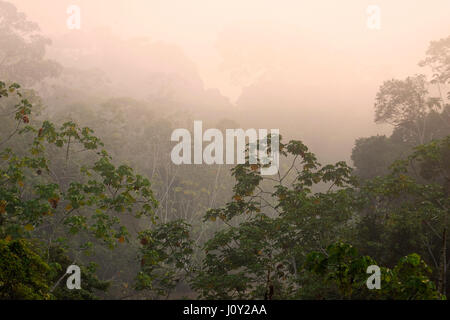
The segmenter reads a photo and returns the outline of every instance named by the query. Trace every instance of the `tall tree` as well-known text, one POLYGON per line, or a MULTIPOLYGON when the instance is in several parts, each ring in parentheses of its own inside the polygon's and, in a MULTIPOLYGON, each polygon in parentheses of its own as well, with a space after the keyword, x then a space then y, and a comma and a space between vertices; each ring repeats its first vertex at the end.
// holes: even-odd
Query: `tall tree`
POLYGON ((387 123, 391 124, 397 128, 402 128, 408 132, 410 141, 415 145, 425 143, 427 139, 428 119, 428 115, 432 112, 439 112, 442 106, 437 98, 429 96, 428 83, 424 75, 417 75, 412 77, 408 77, 404 80, 393 79, 384 82, 376 96, 375 109, 375 121, 379 123, 387 123))

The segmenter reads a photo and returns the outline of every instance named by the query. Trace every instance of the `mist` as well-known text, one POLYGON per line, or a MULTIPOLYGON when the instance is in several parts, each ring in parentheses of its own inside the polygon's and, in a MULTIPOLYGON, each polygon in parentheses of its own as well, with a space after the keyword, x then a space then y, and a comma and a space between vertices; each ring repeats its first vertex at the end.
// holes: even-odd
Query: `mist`
POLYGON ((156 84, 150 80, 150 74, 172 75, 181 81, 175 85, 181 100, 193 108, 207 108, 228 107, 240 120, 245 113, 243 125, 265 127, 270 123, 287 136, 300 138, 313 144, 326 159, 348 158, 355 137, 389 132, 389 128, 374 124, 373 103, 377 88, 385 79, 400 78, 425 71, 417 65, 431 40, 445 37, 449 32, 446 13, 450 7, 448 1, 438 1, 430 5, 424 1, 377 1, 381 11, 381 30, 372 30, 367 27, 367 1, 347 1, 343 3, 328 1, 284 1, 280 4, 269 1, 230 1, 222 2, 200 1, 143 1, 135 0, 123 2, 100 1, 58 1, 46 0, 38 2, 15 0, 17 7, 40 25, 42 32, 54 41, 48 50, 48 57, 61 62, 66 66, 83 69, 95 68, 103 71, 114 84, 126 93, 143 97, 151 94, 165 82, 161 79, 156 84), (73 4, 81 6, 81 30, 68 30, 66 9, 73 4))
MULTIPOLYGON (((202 0, 127 0, 0 0, 0 80, 1 116, 16 108, 15 119, 2 120, 0 147, 18 148, 17 155, 27 155, 26 146, 32 146, 31 153, 49 159, 29 166, 32 183, 54 181, 53 187, 23 190, 22 204, 33 198, 36 189, 45 203, 45 223, 40 219, 22 221, 24 230, 45 242, 49 253, 58 237, 69 235, 65 261, 46 259, 64 266, 72 259, 87 267, 90 260, 79 252, 100 244, 92 258, 100 267, 88 275, 112 284, 108 291, 100 285, 83 296, 119 299, 203 298, 210 299, 270 299, 274 293, 277 298, 314 299, 326 294, 324 288, 307 290, 311 280, 298 270, 309 252, 329 253, 327 247, 346 241, 392 269, 402 257, 418 252, 433 269, 430 279, 439 285, 424 298, 435 298, 448 292, 447 274, 441 275, 439 255, 446 261, 446 247, 418 221, 421 211, 407 216, 401 205, 420 209, 418 195, 439 185, 441 192, 434 194, 430 203, 439 198, 441 202, 427 212, 438 212, 428 223, 444 235, 448 222, 443 218, 448 200, 448 173, 449 95, 450 1, 386 0, 309 1, 237 0, 220 1, 202 0), (228 282, 208 282, 219 274, 233 273, 246 265, 219 272, 208 264, 209 252, 224 250, 214 241, 222 231, 259 226, 265 228, 262 218, 284 221, 289 228, 283 230, 303 245, 269 267, 269 274, 283 262, 296 285, 275 289, 273 283, 232 284, 226 293, 218 293, 228 282), (281 163, 277 177, 262 177, 257 163, 195 164, 173 160, 175 130, 194 131, 194 121, 201 121, 204 129, 254 129, 279 130, 281 163), (421 233, 427 239, 396 247, 394 243, 421 233), (428 156, 439 149, 439 168, 428 156), (386 222, 391 212, 397 213, 391 224, 386 222), (37 134, 36 140, 26 140, 27 134, 37 134), (159 278, 169 272, 167 284, 159 278), (79 211, 77 218, 63 218, 79 211), (291 227, 304 235, 291 234, 291 227), (300 158, 302 170, 294 164, 300 158), (370 229, 376 221, 380 229, 370 229), (401 171, 404 177, 392 176, 401 171), (299 291, 287 293, 289 287, 299 291), (408 159, 408 165, 398 161, 408 159)), ((240 256, 262 258, 266 249, 235 247, 240 256)), ((24 232, 14 236, 8 224, 0 219, 0 239, 22 239, 24 232)), ((12 202, 0 189, 0 213, 8 211, 12 202)), ((335 290, 328 298, 353 298, 335 290)), ((277 250, 288 250, 280 234, 277 250)), ((26 171, 13 184, 24 185, 26 171)), ((218 258, 215 268, 228 265, 218 258)), ((53 293, 59 300, 68 291, 53 293)), ((365 293, 355 298, 373 298, 365 293)), ((397 296, 389 291, 388 299, 397 296)))

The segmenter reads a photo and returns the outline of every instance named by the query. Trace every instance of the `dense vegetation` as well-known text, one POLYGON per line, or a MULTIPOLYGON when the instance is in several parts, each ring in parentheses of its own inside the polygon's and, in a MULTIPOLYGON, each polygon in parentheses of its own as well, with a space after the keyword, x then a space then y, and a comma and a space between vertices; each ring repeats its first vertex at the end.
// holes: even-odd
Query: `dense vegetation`
MULTIPOLYGON (((187 297, 214 299, 445 299, 450 287, 448 268, 450 261, 447 246, 450 200, 450 106, 445 95, 450 79, 450 38, 432 42, 422 65, 434 71, 430 81, 423 74, 401 80, 392 79, 382 84, 375 100, 375 121, 393 124, 393 134, 356 139, 352 155, 354 169, 343 161, 324 165, 300 140, 280 141, 281 168, 276 176, 261 176, 261 164, 243 164, 235 166, 176 166, 170 162, 170 135, 174 128, 190 125, 193 116, 172 100, 154 99, 141 100, 102 93, 85 78, 95 78, 81 70, 68 69, 43 57, 49 40, 42 36, 26 37, 38 33, 38 27, 18 13, 12 5, 0 0, 4 20, 0 19, 0 52, 3 58, 0 68, 0 207, 0 299, 158 299, 187 297), (66 268, 72 264, 80 265, 82 272, 82 290, 68 290, 65 285, 66 268), (381 267, 381 290, 369 290, 366 284, 370 264, 381 267)), ((224 117, 209 117, 205 124, 221 129, 240 127, 237 123, 224 117)))

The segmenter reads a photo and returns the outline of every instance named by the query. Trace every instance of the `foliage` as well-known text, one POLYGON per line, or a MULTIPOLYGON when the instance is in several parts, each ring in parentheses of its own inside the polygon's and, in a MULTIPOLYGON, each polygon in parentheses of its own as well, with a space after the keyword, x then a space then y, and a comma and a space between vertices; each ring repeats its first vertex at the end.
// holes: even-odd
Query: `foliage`
MULTIPOLYGON (((450 203, 448 182, 449 176, 448 167, 449 159, 448 154, 450 150, 450 136, 441 140, 433 141, 425 145, 418 146, 412 154, 405 160, 400 160, 394 163, 389 174, 369 181, 362 190, 362 194, 366 197, 367 201, 366 213, 361 214, 358 236, 358 246, 366 253, 370 252, 384 264, 393 265, 398 258, 413 252, 419 253, 431 265, 435 266, 433 278, 439 282, 445 282, 443 278, 449 277, 442 272, 441 267, 444 263, 448 263, 445 253, 445 234, 449 227, 448 214, 450 203)), ((443 293, 447 289, 441 289, 443 293)))
POLYGON ((399 263, 392 269, 381 267, 381 280, 380 289, 374 289, 368 290, 366 284, 369 274, 366 273, 368 267, 377 264, 371 257, 365 256, 360 256, 355 248, 349 244, 341 243, 336 243, 329 246, 325 252, 313 252, 309 254, 305 266, 308 271, 317 276, 329 286, 337 288, 340 299, 393 299, 404 300, 441 299, 443 298, 432 281, 428 277, 432 271, 417 254, 411 254, 400 259, 399 263))
MULTIPOLYGON (((60 74, 61 66, 44 58, 50 40, 40 34, 38 26, 29 21, 10 4, 0 0, 0 72, 8 81, 0 83, 0 114, 5 117, 0 130, 0 299, 94 299, 105 297, 107 288, 111 298, 137 297, 155 299, 174 297, 181 287, 187 287, 201 299, 444 299, 449 287, 447 239, 450 186, 450 107, 442 94, 450 79, 449 38, 432 42, 421 65, 432 68, 433 76, 430 81, 423 75, 385 81, 376 96, 375 121, 394 125, 392 135, 357 139, 352 155, 355 171, 343 161, 323 166, 301 141, 280 142, 281 165, 277 176, 261 176, 262 163, 238 165, 229 171, 222 166, 177 166, 166 159, 170 151, 170 134, 174 129, 191 123, 191 116, 178 99, 169 84, 162 86, 163 96, 152 96, 146 101, 116 96, 117 92, 105 93, 108 86, 101 72, 64 69, 64 78, 52 84, 41 80, 60 74), (78 264, 82 272, 82 290, 68 290, 63 286, 67 265, 78 264), (382 265, 382 290, 368 290, 365 285, 367 265, 382 265), (37 93, 9 81, 19 81, 27 86, 42 85, 40 92, 55 105, 44 109, 37 93), (113 159, 127 162, 117 166, 113 159)), ((213 119, 206 124, 220 129, 238 127, 234 121, 213 119)), ((153 74, 148 78, 164 82, 165 75, 153 74)))
POLYGON ((52 77, 58 75, 61 70, 61 66, 53 61, 45 59, 45 54, 46 48, 52 41, 40 34, 39 26, 35 23, 28 20, 24 14, 18 11, 14 5, 5 1, 0 1, 0 73, 4 79, 19 82, 29 86, 47 77, 52 77))
POLYGON ((379 135, 366 138, 360 138, 355 141, 355 145, 352 151, 351 158, 356 169, 355 171, 355 175, 364 180, 374 178, 378 176, 382 176, 388 173, 389 167, 394 161, 399 159, 405 152, 405 146, 395 141, 389 137, 379 135))
MULTIPOLYGON (((80 267, 82 283, 81 289, 75 290, 69 290, 65 285, 53 287, 51 292, 53 299, 62 300, 90 300, 99 299, 95 292, 104 292, 110 287, 110 282, 100 280, 96 274, 97 265, 92 262, 86 265, 79 265, 80 267)), ((50 275, 51 283, 56 284, 60 277, 67 269, 67 267, 73 263, 67 254, 67 250, 60 246, 52 246, 49 253, 51 271, 50 275)))
POLYGON ((287 144, 280 144, 280 154, 286 157, 291 156, 292 165, 276 179, 261 176, 258 172, 261 165, 242 164, 237 166, 232 170, 237 182, 234 188, 235 194, 232 201, 222 208, 209 210, 204 219, 214 220, 219 217, 228 227, 217 233, 204 246, 206 256, 197 276, 193 280, 193 288, 200 292, 201 297, 225 299, 237 298, 246 299, 285 299, 294 298, 299 288, 297 273, 305 258, 305 252, 315 249, 325 247, 345 232, 344 228, 355 212, 357 205, 354 180, 351 174, 351 169, 343 162, 323 166, 318 163, 314 154, 300 141, 291 141, 287 144), (312 187, 320 183, 328 184, 328 192, 314 193, 312 187), (238 224, 232 222, 239 219, 243 220, 238 224), (270 191, 264 183, 269 183, 270 191))
POLYGON ((408 159, 395 162, 389 174, 370 180, 358 188, 350 169, 343 162, 335 165, 320 166, 313 156, 301 142, 292 141, 285 145, 281 144, 280 152, 284 155, 295 156, 290 170, 296 173, 288 185, 289 172, 278 175, 278 181, 270 178, 272 193, 262 189, 262 182, 268 178, 260 176, 254 166, 248 164, 235 166, 233 172, 237 181, 233 201, 222 208, 209 210, 205 216, 205 220, 221 219, 228 227, 218 233, 204 245, 205 258, 197 274, 193 277, 192 286, 203 298, 216 299, 288 299, 304 297, 413 299, 433 299, 442 297, 429 277, 440 278, 435 274, 430 274, 431 270, 422 259, 410 254, 416 252, 426 255, 428 250, 436 251, 436 247, 426 249, 421 243, 437 243, 430 231, 440 232, 447 227, 448 203, 449 199, 442 186, 433 183, 425 184, 407 175, 412 163, 428 163, 424 167, 440 177, 446 169, 448 138, 418 147, 408 159), (404 258, 391 270, 384 267, 383 275, 386 287, 382 293, 369 294, 363 280, 367 280, 366 267, 376 262, 372 257, 358 255, 356 247, 339 243, 343 240, 356 242, 357 246, 382 258, 382 262, 394 266, 399 256, 404 258), (327 192, 312 192, 311 186, 320 182, 331 184, 327 192), (302 158, 302 170, 296 168, 296 156, 302 158), (307 280, 310 271, 323 277, 307 280), (366 232, 367 227, 376 228, 373 232, 366 232), (304 264, 310 267, 304 270, 300 267, 304 264), (243 219, 239 224, 232 222, 238 219, 243 219), (378 222, 373 217, 382 218, 378 222))
POLYGON ((50 270, 49 266, 36 251, 36 247, 30 242, 24 239, 16 240, 0 240, 0 299, 28 299, 50 299, 49 288, 49 280, 47 276, 50 270))
POLYGON ((187 276, 192 272, 191 259, 193 252, 193 241, 189 239, 189 230, 190 226, 180 219, 163 224, 158 224, 154 230, 147 230, 140 233, 139 238, 142 246, 140 251, 141 261, 141 271, 137 274, 136 285, 137 290, 147 290, 155 294, 156 296, 169 297, 171 292, 183 278, 187 276))
MULTIPOLYGON (((28 155, 19 156, 11 149, 6 149, 1 153, 2 159, 0 192, 2 204, 2 215, 1 234, 15 237, 25 234, 42 225, 46 219, 64 225, 72 235, 84 230, 114 247, 118 242, 123 242, 127 235, 126 229, 119 225, 118 215, 106 213, 134 212, 136 216, 152 216, 156 201, 153 196, 149 180, 133 172, 133 168, 123 165, 117 167, 111 162, 111 158, 105 150, 98 150, 103 144, 99 139, 91 135, 93 131, 87 127, 81 128, 72 122, 64 123, 59 129, 46 120, 39 129, 27 124, 32 106, 25 98, 15 109, 15 116, 18 126, 23 122, 27 125, 19 132, 23 134, 31 133, 32 139, 28 155), (64 184, 55 183, 50 161, 45 156, 46 148, 64 149, 66 162, 68 160, 70 148, 78 147, 83 151, 96 151, 96 159, 91 165, 83 165, 79 169, 84 179, 64 184)), ((21 95, 18 85, 9 86, 8 91, 21 95)), ((0 83, 3 95, 7 92, 4 83, 0 83)))
POLYGON ((420 66, 427 66, 431 68, 433 72, 433 82, 438 83, 446 84, 450 79, 450 56, 449 52, 450 44, 450 36, 436 41, 432 41, 426 53, 426 58, 420 62, 420 66))
MULTIPOLYGON (((121 223, 121 216, 128 212, 137 217, 146 217, 155 222, 154 209, 157 204, 148 179, 134 172, 132 168, 126 165, 114 166, 110 155, 100 147, 104 145, 98 138, 92 135, 93 131, 86 127, 79 127, 75 122, 67 122, 59 127, 48 121, 44 121, 40 127, 36 127, 29 122, 34 106, 22 95, 19 84, 7 85, 0 81, 0 98, 15 95, 21 100, 14 107, 16 130, 6 139, 10 139, 17 134, 26 138, 25 148, 7 148, 1 151, 2 162, 0 166, 0 239, 42 238, 46 243, 47 251, 67 243, 69 234, 73 245, 77 245, 79 249, 72 247, 75 251, 79 250, 90 252, 94 251, 92 240, 98 239, 112 249, 128 240, 129 234, 126 227, 121 223), (78 169, 77 178, 65 179, 69 171, 78 169), (83 158, 78 156, 79 152, 90 152, 89 157, 83 158), (54 157, 61 150, 62 156, 54 157), (48 155, 49 151, 54 156, 50 159, 48 155), (84 161, 83 165, 78 164, 79 160, 84 161)), ((92 283, 92 288, 104 286, 99 282, 95 283, 93 267, 85 267, 84 271, 92 283)), ((65 273, 57 257, 48 254, 46 263, 59 265, 57 271, 65 273)), ((75 294, 85 298, 90 297, 90 283, 85 291, 75 294)), ((64 295, 61 291, 59 297, 64 295)), ((82 265, 82 260, 77 263, 82 265)))

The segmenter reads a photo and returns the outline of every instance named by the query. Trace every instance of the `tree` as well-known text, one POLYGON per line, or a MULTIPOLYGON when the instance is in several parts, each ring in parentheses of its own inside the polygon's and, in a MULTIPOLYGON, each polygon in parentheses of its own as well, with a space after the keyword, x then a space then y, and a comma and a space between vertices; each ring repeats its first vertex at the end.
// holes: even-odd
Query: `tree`
POLYGON ((396 127, 400 127, 407 130, 412 137, 412 141, 415 145, 427 142, 427 115, 432 112, 436 112, 443 108, 438 99, 429 97, 428 84, 424 75, 417 75, 419 76, 409 77, 404 80, 394 80, 385 81, 377 93, 375 105, 375 121, 379 123, 389 123, 396 127))
POLYGON ((432 277, 438 284, 438 289, 442 294, 446 294, 448 285, 446 284, 448 277, 446 269, 449 262, 446 236, 449 225, 448 215, 450 204, 449 191, 450 135, 443 139, 433 141, 425 145, 417 146, 412 154, 405 159, 396 161, 392 166, 389 174, 369 181, 361 188, 361 195, 365 200, 365 210, 361 210, 359 220, 357 240, 358 246, 364 254, 370 254, 383 264, 391 266, 401 257, 414 252, 420 254, 433 269, 432 277))
POLYGON ((393 79, 384 82, 377 93, 375 105, 375 121, 379 123, 388 123, 394 126, 391 136, 387 138, 377 137, 361 138, 356 141, 352 154, 352 159, 356 168, 356 174, 363 179, 372 178, 382 173, 387 173, 389 164, 393 161, 410 153, 415 146, 429 142, 435 139, 441 139, 450 134, 450 107, 445 98, 443 92, 448 84, 450 64, 449 52, 450 42, 450 37, 437 41, 431 42, 425 59, 418 64, 424 67, 429 67, 433 73, 433 78, 429 82, 424 75, 418 75, 401 80, 393 79))
POLYGON ((80 289, 74 290, 69 290, 64 284, 67 276, 62 276, 69 266, 73 264, 73 259, 69 258, 69 253, 67 249, 60 245, 55 245, 50 248, 48 261, 52 261, 49 264, 51 271, 48 276, 50 284, 52 285, 50 291, 52 299, 61 300, 91 300, 98 299, 97 294, 106 292, 109 288, 112 282, 100 280, 96 274, 97 268, 97 264, 93 262, 84 265, 77 262, 81 272, 82 285, 80 289), (63 282, 60 286, 58 281, 63 282))
POLYGON ((329 286, 336 289, 339 294, 338 297, 342 299, 384 299, 407 300, 420 300, 441 299, 445 298, 436 289, 436 285, 427 277, 431 274, 431 270, 426 264, 417 254, 411 254, 401 258, 398 264, 392 270, 381 266, 380 279, 380 289, 367 289, 366 282, 368 277, 367 268, 372 265, 377 265, 376 261, 368 256, 361 256, 353 246, 343 243, 336 243, 329 246, 325 252, 309 252, 305 268, 313 275, 319 276, 315 281, 322 281, 329 286))
POLYGON ((397 143, 392 139, 383 135, 382 137, 378 135, 366 138, 360 138, 355 141, 355 145, 352 151, 351 158, 356 169, 354 174, 363 179, 370 179, 387 174, 389 165, 406 153, 405 147, 402 143, 397 143))
POLYGON ((0 73, 5 80, 20 82, 25 85, 30 86, 47 77, 57 76, 61 68, 56 62, 45 59, 45 54, 46 48, 51 42, 49 39, 41 35, 37 24, 28 20, 24 14, 17 11, 14 5, 8 2, 1 0, 0 3, 0 73))
MULTIPOLYGON (((101 148, 103 144, 98 138, 92 135, 93 131, 87 127, 79 127, 76 123, 69 121, 59 127, 46 120, 37 128, 29 121, 32 116, 33 106, 23 95, 18 84, 7 85, 0 81, 0 99, 13 95, 17 96, 19 101, 10 111, 14 116, 17 129, 8 139, 20 136, 23 140, 9 148, 0 151, 1 160, 0 167, 0 238, 14 240, 27 238, 42 239, 40 245, 48 253, 44 261, 48 264, 55 263, 56 256, 49 255, 55 246, 71 246, 71 255, 75 256, 72 261, 82 264, 82 260, 78 253, 92 252, 94 243, 107 245, 111 249, 129 240, 130 236, 122 218, 128 213, 136 217, 147 217, 150 223, 155 222, 154 209, 157 205, 148 179, 138 174, 128 165, 113 165, 111 156, 101 148), (47 152, 51 153, 53 158, 48 157, 47 152), (83 157, 81 153, 90 154, 83 157)), ((59 272, 65 273, 64 269, 60 268, 59 272)))
POLYGON ((0 299, 29 299, 50 299, 49 289, 50 281, 46 275, 50 270, 49 266, 36 251, 39 250, 32 243, 24 239, 16 240, 0 239, 0 299))
POLYGON ((236 181, 233 200, 221 208, 208 210, 204 221, 220 219, 224 224, 224 228, 216 233, 203 247, 205 257, 188 281, 201 298, 214 299, 294 299, 298 298, 353 299, 438 299, 445 297, 445 284, 440 279, 447 277, 440 271, 447 263, 444 247, 436 242, 436 235, 447 228, 448 199, 443 186, 414 180, 407 172, 415 166, 434 159, 434 165, 428 163, 423 166, 438 176, 445 176, 448 138, 419 147, 405 160, 399 160, 395 162, 390 173, 366 181, 364 185, 357 185, 350 168, 343 162, 322 166, 304 144, 298 141, 281 144, 280 153, 290 159, 291 165, 276 178, 262 176, 258 173, 259 165, 242 164, 232 169, 236 181), (377 263, 371 256, 359 256, 356 247, 379 257, 383 266, 383 290, 373 292, 367 289, 365 282, 369 276, 366 272, 367 267, 377 263), (431 269, 416 252, 430 257, 429 251, 442 253, 443 258, 431 269), (320 183, 329 185, 327 192, 314 192, 312 188, 320 183), (372 232, 368 232, 367 227, 377 228, 372 232), (371 220, 374 216, 380 220, 371 220))
POLYGON ((139 236, 141 245, 140 255, 141 263, 141 270, 138 274, 136 280, 136 288, 140 291, 144 290, 152 292, 154 298, 163 297, 168 298, 171 293, 182 280, 190 276, 192 269, 193 242, 190 238, 189 233, 190 226, 182 220, 175 220, 170 222, 159 224, 152 230, 148 230, 141 232, 139 236))
POLYGON ((314 154, 300 141, 291 141, 286 144, 280 143, 280 154, 289 159, 290 165, 275 178, 260 176, 259 171, 261 164, 244 164, 235 166, 232 171, 236 181, 233 199, 222 208, 209 210, 205 216, 204 221, 220 219, 225 223, 225 228, 215 234, 204 246, 205 257, 201 265, 192 278, 191 285, 203 298, 214 299, 292 299, 300 297, 303 289, 299 274, 307 252, 314 250, 321 250, 341 237, 345 236, 345 225, 354 214, 357 207, 355 181, 351 174, 351 169, 343 162, 323 166, 319 164, 314 154), (329 188, 326 192, 312 192, 312 186, 325 183, 329 188))
POLYGON ((419 64, 421 66, 425 66, 430 67, 433 73, 433 82, 439 85, 439 92, 442 93, 440 85, 449 83, 450 78, 450 36, 446 37, 437 41, 432 41, 426 53, 426 58, 422 60, 419 64))

